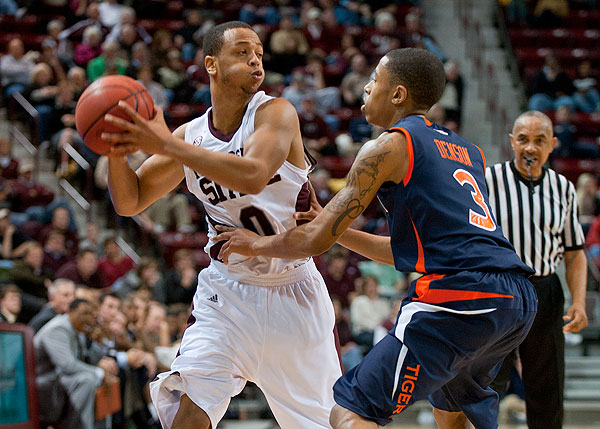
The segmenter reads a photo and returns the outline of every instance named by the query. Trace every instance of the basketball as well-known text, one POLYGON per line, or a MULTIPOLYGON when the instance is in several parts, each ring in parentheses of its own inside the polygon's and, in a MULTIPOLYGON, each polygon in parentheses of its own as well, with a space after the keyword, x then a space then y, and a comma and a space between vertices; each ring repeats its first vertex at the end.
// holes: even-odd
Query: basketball
POLYGON ((110 155, 111 142, 104 141, 101 137, 102 132, 113 133, 119 133, 123 130, 105 121, 104 116, 109 113, 126 120, 130 120, 129 116, 118 107, 118 102, 123 99, 145 119, 151 119, 154 114, 154 102, 146 88, 139 82, 127 76, 117 75, 109 75, 101 78, 93 82, 82 94, 77 104, 75 112, 76 126, 77 130, 83 139, 87 147, 99 155, 110 155))

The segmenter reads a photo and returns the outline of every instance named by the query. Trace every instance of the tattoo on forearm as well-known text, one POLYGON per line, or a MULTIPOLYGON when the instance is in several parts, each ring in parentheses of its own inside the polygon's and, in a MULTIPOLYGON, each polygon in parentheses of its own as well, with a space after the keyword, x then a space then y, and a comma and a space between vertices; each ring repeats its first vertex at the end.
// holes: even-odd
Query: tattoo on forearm
MULTIPOLYGON (((365 208, 361 201, 366 195, 372 192, 380 172, 380 165, 386 157, 392 151, 387 151, 370 156, 359 158, 348 174, 346 186, 338 193, 326 207, 329 212, 339 214, 331 229, 331 233, 335 236, 339 235, 338 229, 340 225, 345 218, 356 219, 363 212, 365 208)), ((381 150, 381 146, 375 149, 379 152, 381 150)))

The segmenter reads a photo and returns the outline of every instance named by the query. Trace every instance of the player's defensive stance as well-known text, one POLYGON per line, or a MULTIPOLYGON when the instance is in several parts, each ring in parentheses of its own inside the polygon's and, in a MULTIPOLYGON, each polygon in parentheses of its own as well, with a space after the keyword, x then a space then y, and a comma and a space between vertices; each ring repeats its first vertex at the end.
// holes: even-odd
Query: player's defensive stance
POLYGON ((244 230, 226 231, 215 239, 230 240, 222 246, 221 255, 226 259, 235 253, 296 258, 322 253, 336 241, 374 260, 392 265, 402 272, 417 271, 424 275, 411 284, 394 328, 358 365, 340 378, 333 387, 337 406, 332 410, 331 421, 334 428, 371 428, 389 423, 393 415, 401 412, 417 400, 428 398, 435 408, 434 416, 441 428, 465 428, 469 419, 477 429, 497 429, 497 395, 489 386, 505 356, 523 340, 531 325, 537 308, 535 292, 527 277, 532 271, 522 263, 496 223, 489 208, 485 179, 485 160, 480 150, 451 131, 428 121, 424 115, 441 96, 445 82, 443 66, 433 54, 421 49, 402 49, 389 52, 378 64, 373 79, 365 86, 366 98, 364 112, 368 122, 388 129, 378 139, 366 143, 359 153, 347 177, 347 184, 311 222, 276 236, 261 237, 244 230), (381 237, 346 229, 377 194, 387 212, 390 237, 381 237))

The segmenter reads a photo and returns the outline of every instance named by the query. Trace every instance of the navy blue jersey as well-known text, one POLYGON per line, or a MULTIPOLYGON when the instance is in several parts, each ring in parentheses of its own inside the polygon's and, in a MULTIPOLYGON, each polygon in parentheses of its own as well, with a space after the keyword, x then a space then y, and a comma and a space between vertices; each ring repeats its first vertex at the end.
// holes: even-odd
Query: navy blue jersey
POLYGON ((409 116, 399 121, 388 131, 404 133, 407 141, 409 164, 404 180, 398 184, 384 184, 377 193, 386 211, 391 237, 391 244, 396 269, 403 272, 438 273, 442 274, 463 271, 492 271, 507 270, 529 274, 533 272, 519 258, 497 224, 489 207, 488 196, 485 178, 485 159, 480 149, 449 130, 418 116, 409 116))

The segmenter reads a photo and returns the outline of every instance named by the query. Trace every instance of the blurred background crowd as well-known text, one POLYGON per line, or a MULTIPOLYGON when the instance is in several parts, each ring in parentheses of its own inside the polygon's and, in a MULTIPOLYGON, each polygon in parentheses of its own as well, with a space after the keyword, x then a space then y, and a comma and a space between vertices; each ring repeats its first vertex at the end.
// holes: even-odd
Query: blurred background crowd
MULTIPOLYGON (((256 0, 243 2, 235 0, 0 0, 0 104, 12 124, 30 121, 22 106, 30 105, 39 113, 31 137, 40 154, 37 158, 16 156, 14 139, 0 133, 0 321, 28 323, 37 333, 58 316, 69 316, 83 349, 76 359, 102 369, 103 376, 120 378, 124 408, 113 418, 113 427, 151 427, 157 424, 148 405, 147 382, 174 359, 187 320, 199 270, 211 262, 202 249, 206 241, 206 227, 202 205, 182 186, 134 218, 123 218, 114 213, 107 190, 107 159, 88 150, 75 130, 74 110, 79 96, 91 82, 107 74, 128 75, 144 83, 172 129, 202 114, 210 105, 210 93, 201 45, 204 32, 219 22, 236 19, 250 23, 264 42, 265 92, 288 99, 298 111, 303 139, 319 163, 310 178, 323 205, 340 189, 354 155, 362 143, 381 132, 366 123, 360 111, 364 87, 380 57, 393 48, 418 47, 430 50, 444 62, 448 84, 440 101, 428 112, 431 120, 459 132, 463 123, 463 93, 469 79, 462 76, 459 61, 448 57, 422 24, 426 10, 420 0, 256 0), (49 166, 58 181, 66 182, 95 207, 84 215, 69 193, 39 179, 40 165, 49 166), (79 297, 94 304, 91 319, 80 314, 79 297)), ((531 108, 546 111, 553 119, 558 143, 551 161, 599 158, 600 100, 598 89, 600 54, 600 11, 594 0, 500 0, 531 108), (583 15, 599 17, 592 26, 572 22, 583 15)), ((393 326, 402 296, 415 273, 400 273, 336 246, 316 260, 333 299, 344 367, 350 369, 393 326)), ((586 230, 592 271, 600 266, 600 198, 597 172, 580 164, 568 173, 577 186, 581 222, 586 230)), ((354 226, 369 232, 387 234, 385 216, 378 204, 372 204, 354 226)), ((133 168, 140 165, 148 156, 140 151, 128 157, 133 168)), ((591 275, 590 289, 598 288, 591 275)), ((40 339, 35 347, 46 347, 40 339)))

